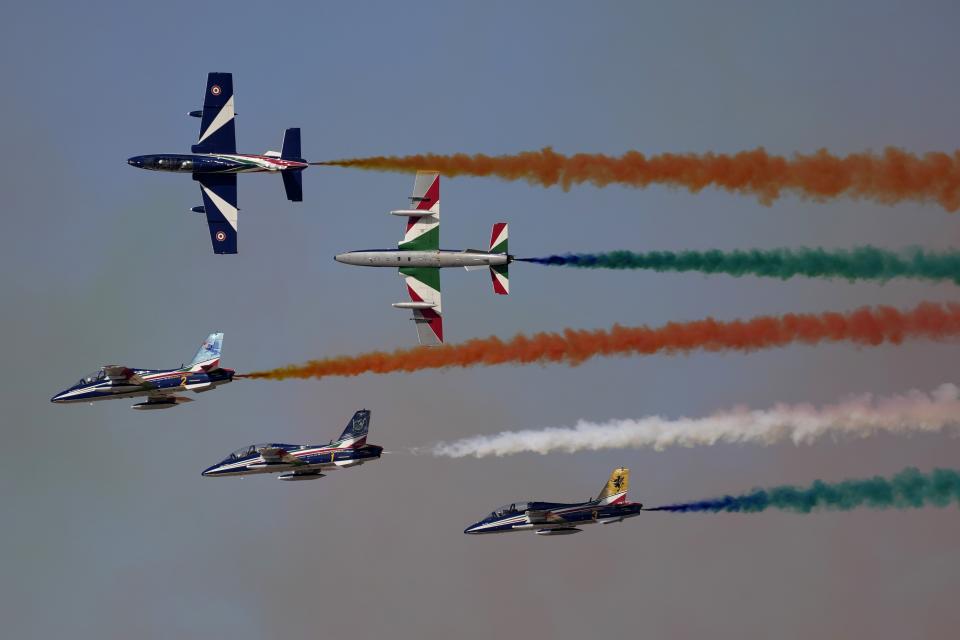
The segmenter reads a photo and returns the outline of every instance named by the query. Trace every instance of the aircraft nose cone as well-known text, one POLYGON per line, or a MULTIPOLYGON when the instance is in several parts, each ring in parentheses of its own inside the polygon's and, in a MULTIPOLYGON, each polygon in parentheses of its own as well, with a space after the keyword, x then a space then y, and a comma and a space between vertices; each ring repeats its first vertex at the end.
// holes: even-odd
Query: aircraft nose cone
POLYGON ((128 164, 135 167, 142 168, 144 164, 141 157, 132 157, 127 160, 128 164))
POLYGON ((343 262, 343 258, 345 254, 338 254, 334 256, 334 260, 337 262, 343 262))
POLYGON ((51 397, 50 401, 53 403, 60 403, 64 402, 64 398, 63 397, 66 392, 67 391, 62 391, 51 397))
POLYGON ((475 524, 468 526, 464 531, 464 534, 475 534, 478 532, 476 531, 477 525, 475 524))
POLYGON ((214 465, 210 467, 209 467, 200 474, 204 477, 209 477, 213 475, 214 475, 214 471, 218 465, 214 465))

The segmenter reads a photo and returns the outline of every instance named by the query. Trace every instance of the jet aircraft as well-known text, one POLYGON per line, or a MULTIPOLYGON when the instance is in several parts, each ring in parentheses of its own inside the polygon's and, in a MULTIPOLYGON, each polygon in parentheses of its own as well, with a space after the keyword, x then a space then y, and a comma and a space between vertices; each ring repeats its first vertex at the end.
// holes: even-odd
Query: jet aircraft
POLYGON ((175 395, 188 390, 198 393, 212 390, 233 380, 235 371, 219 367, 224 333, 212 333, 204 341, 190 364, 176 369, 140 369, 117 365, 106 365, 98 371, 83 377, 76 384, 52 397, 51 401, 55 403, 75 403, 146 396, 147 401, 132 405, 132 409, 143 410, 164 409, 192 401, 189 397, 175 395))
POLYGON ((206 215, 215 254, 236 254, 238 210, 236 173, 259 172, 279 172, 282 177, 287 197, 291 201, 302 202, 302 171, 309 165, 301 156, 300 128, 290 128, 286 130, 280 152, 268 151, 261 155, 238 154, 236 150, 234 100, 232 73, 208 73, 203 109, 189 112, 190 116, 201 118, 199 140, 192 148, 192 154, 160 154, 136 156, 128 159, 128 165, 149 170, 191 173, 194 180, 200 182, 203 205, 191 208, 193 212, 206 215))
POLYGON ((579 526, 599 522, 603 524, 617 523, 640 514, 643 504, 627 502, 627 494, 629 482, 629 469, 617 468, 612 473, 599 496, 595 499, 580 503, 516 502, 499 508, 480 521, 464 529, 465 534, 481 534, 533 530, 539 535, 549 536, 570 535, 580 532, 579 526))
POLYGON ((515 259, 508 252, 508 224, 501 222, 494 224, 488 251, 469 249, 461 251, 443 250, 439 248, 440 198, 440 174, 435 172, 420 171, 416 175, 410 208, 390 211, 391 215, 407 217, 405 234, 396 251, 388 249, 353 251, 336 255, 335 260, 347 265, 396 268, 404 279, 410 300, 394 303, 392 307, 412 310, 420 344, 435 345, 443 342, 443 332, 440 281, 440 268, 463 266, 466 270, 489 269, 495 294, 509 295, 508 265, 515 259))
POLYGON ((267 473, 281 473, 277 479, 288 481, 313 480, 325 476, 324 471, 358 466, 375 459, 379 459, 383 451, 382 447, 366 443, 371 412, 365 409, 356 412, 338 440, 322 445, 298 445, 278 443, 267 443, 242 447, 220 462, 202 472, 204 477, 237 476, 267 473))

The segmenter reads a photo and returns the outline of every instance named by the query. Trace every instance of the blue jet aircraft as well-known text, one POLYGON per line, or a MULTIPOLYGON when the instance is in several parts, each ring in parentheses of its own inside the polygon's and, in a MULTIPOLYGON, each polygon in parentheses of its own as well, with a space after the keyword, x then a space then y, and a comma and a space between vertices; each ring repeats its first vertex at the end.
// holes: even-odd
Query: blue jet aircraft
POLYGON ((281 152, 268 151, 262 155, 238 154, 236 150, 234 100, 232 74, 212 72, 208 76, 203 109, 189 112, 190 116, 201 118, 199 140, 192 148, 193 155, 167 154, 135 156, 128 159, 128 165, 149 170, 191 173, 194 180, 200 182, 203 205, 194 207, 192 211, 206 215, 214 252, 218 254, 237 254, 237 173, 254 172, 279 172, 282 177, 288 200, 298 202, 302 201, 302 171, 309 165, 301 156, 300 128, 286 129, 281 152))
POLYGON ((325 477, 323 471, 327 471, 358 466, 380 457, 384 448, 366 443, 371 412, 364 409, 355 413, 338 440, 322 445, 300 445, 277 443, 268 443, 246 446, 232 453, 225 459, 201 472, 204 477, 237 476, 267 473, 281 473, 277 479, 288 481, 310 480, 325 477))
POLYGON ((580 503, 518 502, 503 506, 489 514, 486 518, 466 528, 464 534, 482 534, 534 530, 539 535, 549 536, 570 535, 581 531, 577 526, 599 522, 605 524, 620 522, 627 518, 637 516, 642 510, 642 504, 628 502, 629 470, 625 468, 617 468, 612 473, 602 492, 596 499, 580 503))
POLYGON ((118 365, 107 365, 96 372, 83 377, 76 384, 52 397, 51 401, 55 403, 75 403, 146 396, 147 400, 131 407, 140 410, 166 409, 193 400, 175 394, 182 391, 205 392, 232 381, 235 371, 219 367, 224 333, 213 333, 208 336, 189 365, 174 369, 139 369, 118 365))

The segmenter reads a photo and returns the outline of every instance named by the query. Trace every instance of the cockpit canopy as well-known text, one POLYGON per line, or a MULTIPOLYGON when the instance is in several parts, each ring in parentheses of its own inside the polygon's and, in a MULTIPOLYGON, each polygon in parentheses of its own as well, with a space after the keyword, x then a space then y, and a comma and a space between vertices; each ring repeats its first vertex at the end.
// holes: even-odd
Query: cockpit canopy
POLYGON ((277 443, 260 443, 239 448, 222 461, 221 464, 225 464, 246 458, 257 453, 258 450, 266 448, 280 448, 288 451, 301 448, 297 445, 277 443))
POLYGON ((181 171, 186 172, 194 170, 194 161, 188 156, 166 155, 153 155, 151 156, 142 156, 139 158, 142 168, 160 171, 181 171))
POLYGON ((489 517, 498 518, 514 513, 522 513, 530 509, 529 503, 523 502, 518 502, 502 506, 491 513, 489 517))
POLYGON ((105 370, 102 368, 97 371, 88 374, 82 377, 77 383, 78 386, 92 383, 101 381, 105 379, 106 375, 105 370))

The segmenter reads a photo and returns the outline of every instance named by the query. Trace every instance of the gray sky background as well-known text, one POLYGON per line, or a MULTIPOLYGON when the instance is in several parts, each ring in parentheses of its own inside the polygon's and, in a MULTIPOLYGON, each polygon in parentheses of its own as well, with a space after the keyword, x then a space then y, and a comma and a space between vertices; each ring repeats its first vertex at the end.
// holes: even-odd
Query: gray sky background
MULTIPOLYGON (((322 356, 409 345, 416 338, 405 314, 389 307, 404 294, 395 274, 334 264, 335 252, 395 244, 402 222, 384 213, 406 204, 411 176, 312 167, 304 177, 305 203, 288 204, 276 176, 240 176, 240 255, 213 257, 202 217, 188 211, 201 197, 190 177, 137 172, 124 163, 133 154, 188 151, 199 125, 185 113, 200 106, 207 71, 234 72, 240 151, 277 149, 285 126, 302 126, 304 155, 313 160, 382 153, 453 152, 508 153, 551 145, 561 152, 732 152, 761 145, 778 154, 827 148, 840 154, 895 145, 917 152, 958 148, 957 7, 950 2, 792 3, 198 3, 35 3, 9 5, 0 24, 2 232, 0 238, 3 436, 0 618, 9 637, 119 638, 332 636, 485 638, 506 633, 567 638, 622 632, 660 637, 954 637, 959 620, 960 520, 956 509, 828 514, 650 515, 569 538, 465 537, 461 529, 501 503, 518 499, 579 500, 597 492, 615 464, 632 468, 632 498, 654 504, 784 483, 893 473, 907 466, 956 466, 960 445, 953 436, 889 437, 803 446, 738 446, 450 461, 397 453, 369 466, 293 486, 267 478, 213 480, 199 472, 239 446, 261 441, 326 442, 363 405, 373 410, 371 441, 394 451, 475 434, 653 414, 698 416, 739 403, 828 402, 859 392, 891 393, 956 381, 957 345, 920 343, 866 350, 841 345, 762 352, 596 360, 577 368, 539 366, 292 382, 239 381, 176 411, 133 413, 125 402, 53 407, 48 397, 99 365, 176 366, 213 330, 226 331, 223 365, 246 371, 322 356)), ((726 193, 579 187, 568 191, 465 177, 443 182, 443 246, 482 246, 497 219, 511 222, 511 250, 522 256, 567 251, 825 246, 955 247, 958 218, 930 205, 784 199, 769 207, 726 193)), ((899 281, 883 285, 633 273, 598 273, 515 265, 510 298, 493 296, 486 274, 443 273, 447 340, 541 330, 834 309, 957 298, 955 286, 899 281)))

